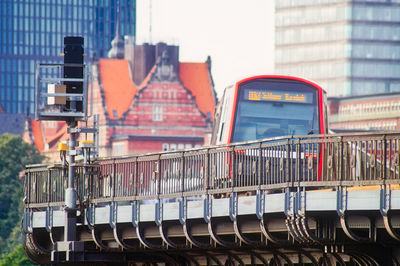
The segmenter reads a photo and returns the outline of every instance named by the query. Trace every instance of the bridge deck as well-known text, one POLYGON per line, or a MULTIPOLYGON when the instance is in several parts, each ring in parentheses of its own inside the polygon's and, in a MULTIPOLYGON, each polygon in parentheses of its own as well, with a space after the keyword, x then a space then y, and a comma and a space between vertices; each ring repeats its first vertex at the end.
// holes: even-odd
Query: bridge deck
POLYGON ((184 261, 202 262, 219 265, 229 260, 245 264, 279 261, 290 264, 305 261, 315 264, 324 261, 339 263, 380 260, 380 264, 385 262, 382 254, 396 262, 394 254, 400 240, 400 215, 399 134, 383 134, 305 136, 296 138, 283 138, 231 145, 144 155, 140 156, 102 159, 89 165, 76 164, 77 214, 77 245, 72 254, 57 251, 65 249, 63 239, 65 220, 64 193, 67 168, 60 165, 27 167, 25 182, 25 210, 23 225, 27 238, 28 252, 33 259, 40 262, 71 260, 96 260, 166 261, 173 264, 184 261), (360 253, 360 249, 373 251, 360 253), (138 252, 144 256, 132 256, 138 252), (162 250, 156 255, 153 250, 162 250))

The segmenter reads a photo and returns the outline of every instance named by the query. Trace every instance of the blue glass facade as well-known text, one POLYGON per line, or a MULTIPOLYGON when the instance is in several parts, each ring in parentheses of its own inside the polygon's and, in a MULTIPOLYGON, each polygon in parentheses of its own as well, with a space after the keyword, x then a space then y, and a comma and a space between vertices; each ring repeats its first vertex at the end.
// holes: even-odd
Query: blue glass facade
POLYGON ((111 42, 115 35, 116 22, 118 17, 117 10, 119 4, 119 31, 121 35, 135 36, 136 26, 136 0, 60 0, 56 1, 48 0, 0 0, 0 103, 5 111, 11 113, 18 113, 33 112, 34 92, 34 72, 36 62, 47 63, 62 63, 63 40, 64 36, 84 36, 85 42, 86 64, 97 57, 106 57, 107 52, 111 47, 111 42))
POLYGON ((328 96, 346 96, 392 92, 400 91, 400 0, 276 0, 276 49, 275 72, 279 74, 287 74, 305 77, 314 80, 323 86, 328 92, 328 96))

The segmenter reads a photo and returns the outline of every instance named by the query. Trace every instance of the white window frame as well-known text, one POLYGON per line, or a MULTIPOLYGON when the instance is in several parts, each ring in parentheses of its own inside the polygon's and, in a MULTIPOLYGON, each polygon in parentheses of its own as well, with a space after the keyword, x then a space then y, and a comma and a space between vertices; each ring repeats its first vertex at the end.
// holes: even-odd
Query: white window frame
POLYGON ((163 110, 162 105, 153 105, 153 121, 163 121, 163 110))

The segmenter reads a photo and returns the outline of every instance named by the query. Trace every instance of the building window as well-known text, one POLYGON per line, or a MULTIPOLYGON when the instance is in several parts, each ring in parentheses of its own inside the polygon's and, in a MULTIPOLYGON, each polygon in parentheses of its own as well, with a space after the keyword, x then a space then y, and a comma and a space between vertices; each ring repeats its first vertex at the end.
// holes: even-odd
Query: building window
POLYGON ((176 151, 176 144, 170 144, 170 150, 174 151, 175 149, 176 151))
POLYGON ((185 149, 189 149, 192 148, 192 144, 185 144, 185 149))
POLYGON ((162 146, 162 150, 164 151, 168 151, 169 149, 169 144, 167 143, 163 143, 162 146))
POLYGON ((126 143, 124 142, 114 142, 116 143, 112 143, 112 154, 113 156, 117 156, 126 155, 127 154, 126 149, 126 143))
POLYGON ((161 121, 163 120, 162 107, 163 106, 158 105, 154 105, 153 108, 153 121, 161 121))

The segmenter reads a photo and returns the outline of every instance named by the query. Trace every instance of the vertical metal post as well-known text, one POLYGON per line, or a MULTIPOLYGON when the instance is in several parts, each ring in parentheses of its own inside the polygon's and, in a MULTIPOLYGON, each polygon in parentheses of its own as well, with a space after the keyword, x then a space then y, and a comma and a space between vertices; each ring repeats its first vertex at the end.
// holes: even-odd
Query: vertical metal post
POLYGON ((40 85, 40 72, 39 63, 36 63, 35 74, 35 83, 36 81, 35 88, 36 88, 35 91, 35 120, 39 120, 39 116, 38 111, 39 113, 39 109, 40 101, 39 103, 40 88, 39 83, 40 85))
MULTIPOLYGON (((69 149, 70 147, 69 154, 69 158, 68 181, 68 186, 65 193, 65 230, 65 241, 67 242, 76 240, 76 190, 74 186, 75 178, 75 151, 77 135, 79 133, 70 132, 69 149)), ((75 128, 77 123, 75 122, 70 123, 70 128, 75 128)))
MULTIPOLYGON (((381 148, 381 156, 383 156, 383 158, 381 158, 382 165, 381 168, 381 178, 385 181, 382 181, 386 183, 386 179, 388 179, 386 175, 387 175, 387 170, 386 172, 387 164, 387 154, 388 156, 387 147, 387 141, 386 134, 384 134, 383 137, 381 148)), ((391 145, 390 146, 391 148, 391 145)))
POLYGON ((263 182, 262 175, 263 174, 262 167, 262 142, 259 142, 258 153, 258 171, 257 169, 258 176, 257 180, 258 184, 258 189, 261 190, 262 180, 263 182))
POLYGON ((209 188, 209 158, 210 154, 209 153, 209 149, 206 150, 204 165, 204 189, 207 191, 209 188))

